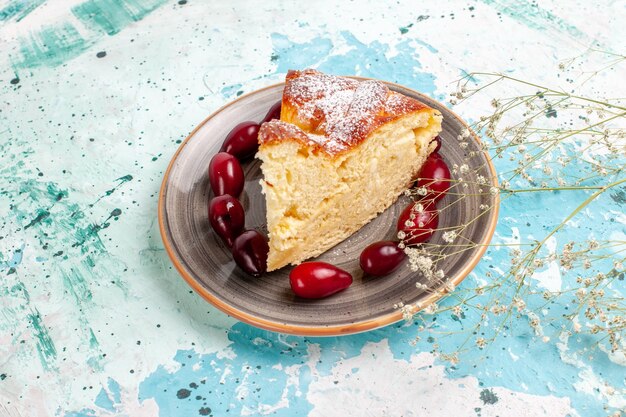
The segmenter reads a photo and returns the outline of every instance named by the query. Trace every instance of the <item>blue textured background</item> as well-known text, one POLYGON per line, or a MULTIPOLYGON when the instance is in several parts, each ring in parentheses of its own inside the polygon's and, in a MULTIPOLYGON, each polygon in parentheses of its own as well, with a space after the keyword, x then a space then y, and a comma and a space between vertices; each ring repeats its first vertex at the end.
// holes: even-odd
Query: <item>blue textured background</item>
MULTIPOLYGON (((311 67, 334 74, 354 74, 397 82, 445 102, 465 71, 497 71, 553 86, 569 86, 571 74, 559 72, 558 62, 580 54, 589 44, 611 52, 624 52, 626 6, 620 1, 527 3, 519 1, 438 2, 427 6, 407 3, 353 2, 341 5, 326 1, 274 6, 241 1, 217 5, 194 0, 89 0, 85 1, 4 0, 0 5, 0 277, 0 416, 53 416, 334 415, 461 415, 494 416, 545 415, 605 416, 626 406, 624 359, 591 349, 594 340, 584 335, 564 339, 559 320, 544 326, 547 343, 533 333, 526 317, 515 318, 488 350, 469 349, 455 366, 435 359, 432 339, 415 324, 400 324, 359 335, 326 339, 285 336, 259 330, 230 319, 191 292, 170 265, 161 243, 156 222, 157 191, 166 165, 183 138, 207 115, 238 95, 281 80, 288 69, 311 67)), ((590 194, 579 191, 520 195, 504 200, 494 243, 509 242, 518 230, 523 241, 541 237, 590 194)), ((558 248, 569 240, 600 239, 626 240, 623 196, 617 191, 600 197, 555 243, 558 248)), ((448 313, 424 317, 431 331, 455 333, 441 340, 440 350, 453 350, 468 337, 465 331, 480 319, 478 312, 467 310, 462 320, 448 313)), ((509 249, 492 248, 461 287, 472 288, 484 280, 488 271, 510 268, 509 249)), ((601 78, 591 94, 624 96, 624 70, 616 70, 601 78)), ((492 93, 456 111, 473 121, 487 110, 492 93)), ((551 318, 565 314, 571 304, 564 299, 544 307, 551 318)), ((494 161, 501 174, 515 167, 505 158, 494 161)), ((584 164, 571 164, 565 174, 578 175, 584 164)), ((540 296, 526 301, 533 308, 543 308, 540 296)), ((545 283, 532 280, 530 290, 543 291, 545 283)))

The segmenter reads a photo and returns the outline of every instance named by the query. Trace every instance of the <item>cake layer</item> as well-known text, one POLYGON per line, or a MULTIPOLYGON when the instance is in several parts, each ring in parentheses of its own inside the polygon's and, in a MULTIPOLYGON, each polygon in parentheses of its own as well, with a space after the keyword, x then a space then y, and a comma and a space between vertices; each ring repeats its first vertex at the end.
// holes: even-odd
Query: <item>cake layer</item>
MULTIPOLYGON (((268 270, 273 270, 289 264, 296 264, 322 253, 344 240, 392 204, 417 175, 430 150, 431 139, 440 132, 440 117, 433 112, 424 112, 408 116, 394 123, 381 127, 353 151, 332 156, 324 152, 311 152, 311 146, 298 140, 277 142, 263 146, 257 155, 263 162, 262 169, 264 177, 261 183, 266 197, 270 250, 268 261, 268 270)), ((278 126, 284 122, 271 122, 278 126)))
POLYGON ((261 159, 264 178, 261 183, 266 198, 269 239, 268 271, 274 270, 289 264, 295 265, 309 258, 319 255, 345 239, 391 205, 416 177, 423 163, 435 146, 431 141, 441 130, 441 113, 413 99, 391 91, 382 83, 374 81, 360 81, 326 75, 310 70, 289 73, 283 96, 281 118, 263 124, 259 133, 259 151, 256 156, 261 159))

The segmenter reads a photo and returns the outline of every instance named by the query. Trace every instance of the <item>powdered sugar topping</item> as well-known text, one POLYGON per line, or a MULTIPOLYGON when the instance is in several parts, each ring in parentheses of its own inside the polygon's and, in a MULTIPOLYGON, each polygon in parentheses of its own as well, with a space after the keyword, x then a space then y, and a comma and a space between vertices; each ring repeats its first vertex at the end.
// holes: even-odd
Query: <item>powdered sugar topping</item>
POLYGON ((366 131, 373 121, 376 114, 382 109, 389 91, 385 85, 377 81, 366 81, 360 82, 351 79, 323 74, 316 71, 306 70, 300 76, 289 81, 285 90, 285 95, 293 99, 297 112, 297 117, 304 127, 310 127, 310 133, 325 135, 326 140, 325 145, 339 150, 350 146, 356 138, 366 131), (317 120, 320 124, 314 125, 317 120))
POLYGON ((308 135, 308 141, 322 146, 328 153, 335 154, 347 149, 362 141, 375 128, 384 123, 423 106, 416 101, 400 94, 390 91, 384 83, 372 80, 358 81, 353 79, 325 74, 311 69, 307 70, 290 72, 287 77, 287 81, 282 101, 296 112, 290 121, 301 129, 301 134, 308 135))

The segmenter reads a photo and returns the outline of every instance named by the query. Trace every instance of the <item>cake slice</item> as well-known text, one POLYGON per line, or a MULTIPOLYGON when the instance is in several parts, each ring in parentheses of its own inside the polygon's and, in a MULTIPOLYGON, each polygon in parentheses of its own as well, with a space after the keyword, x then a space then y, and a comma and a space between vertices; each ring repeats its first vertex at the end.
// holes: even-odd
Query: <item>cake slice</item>
POLYGON ((441 130, 442 114, 414 99, 392 91, 382 82, 370 80, 362 81, 324 74, 314 70, 288 72, 282 99, 281 119, 263 123, 258 138, 260 146, 257 156, 262 162, 261 168, 264 178, 261 182, 266 199, 269 242, 268 271, 274 270, 289 264, 294 265, 328 250, 351 235, 392 204, 409 185, 434 147, 433 139, 441 130))

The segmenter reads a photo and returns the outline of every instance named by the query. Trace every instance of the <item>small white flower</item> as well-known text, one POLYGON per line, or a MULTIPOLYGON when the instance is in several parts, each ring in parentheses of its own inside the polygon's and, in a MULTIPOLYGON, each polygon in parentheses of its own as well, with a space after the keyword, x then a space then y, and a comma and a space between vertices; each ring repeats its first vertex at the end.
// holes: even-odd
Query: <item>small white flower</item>
POLYGON ((419 186, 416 190, 416 193, 421 196, 425 196, 428 192, 427 188, 424 186, 420 187, 419 186))
POLYGON ((428 257, 420 255, 418 251, 414 250, 410 251, 407 247, 404 252, 408 254, 411 270, 420 272, 428 278, 432 277, 432 273, 431 269, 433 265, 433 260, 428 257))
POLYGON ((486 340, 484 338, 480 337, 477 339, 476 340, 476 344, 479 349, 483 349, 486 345, 486 340))
POLYGON ((454 231, 446 231, 442 236, 442 238, 445 242, 450 243, 451 243, 456 239, 457 235, 458 234, 454 231))
POLYGON ((517 310, 521 312, 522 311, 526 308, 526 303, 522 299, 518 297, 514 297, 512 301, 512 303, 513 307, 517 308, 517 310))
POLYGON ((414 312, 413 308, 409 305, 406 305, 401 308, 402 313, 403 317, 404 320, 408 321, 412 320, 414 312))
POLYGON ((435 314, 437 310, 438 307, 436 303, 433 303, 429 305, 422 311, 426 314, 435 314))

